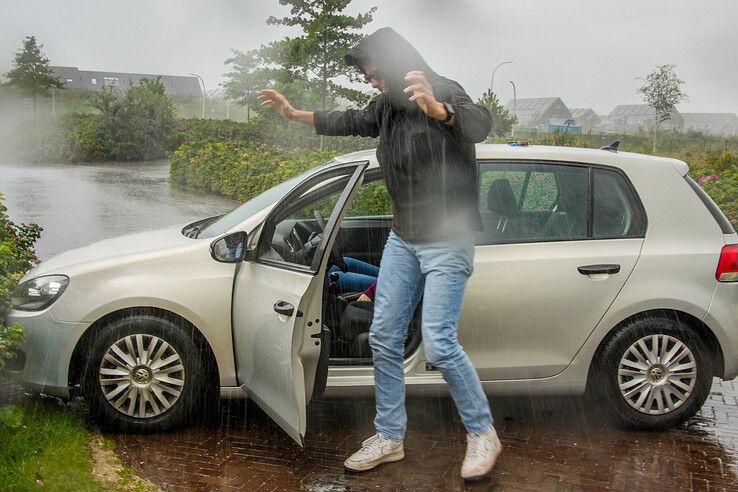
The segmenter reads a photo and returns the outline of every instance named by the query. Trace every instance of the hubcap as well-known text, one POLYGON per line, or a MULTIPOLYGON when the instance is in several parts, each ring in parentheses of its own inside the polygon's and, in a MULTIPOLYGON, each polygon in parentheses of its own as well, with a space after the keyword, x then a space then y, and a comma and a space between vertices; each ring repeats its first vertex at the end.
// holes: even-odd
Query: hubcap
POLYGON ((99 383, 106 400, 117 410, 126 415, 138 418, 152 418, 166 411, 179 399, 185 380, 185 371, 180 356, 172 346, 156 336, 144 334, 134 334, 120 339, 107 349, 101 363, 99 371, 99 383))
POLYGON ((693 353, 684 343, 673 337, 662 334, 645 336, 632 344, 621 358, 618 369, 618 382, 621 395, 635 409, 646 414, 659 415, 669 413, 683 404, 689 397, 694 389, 697 378, 697 365, 693 353))

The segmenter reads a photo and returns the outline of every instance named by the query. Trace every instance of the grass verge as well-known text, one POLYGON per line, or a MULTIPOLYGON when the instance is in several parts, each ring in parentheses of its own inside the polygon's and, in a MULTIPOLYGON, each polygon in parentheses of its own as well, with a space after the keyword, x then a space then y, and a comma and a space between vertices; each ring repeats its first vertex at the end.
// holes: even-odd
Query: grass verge
POLYGON ((13 405, 0 405, 0 483, 4 491, 52 490, 81 492, 90 491, 141 491, 158 490, 155 485, 141 480, 129 469, 123 466, 112 451, 112 446, 97 433, 88 431, 80 415, 68 408, 49 400, 26 400, 13 405))

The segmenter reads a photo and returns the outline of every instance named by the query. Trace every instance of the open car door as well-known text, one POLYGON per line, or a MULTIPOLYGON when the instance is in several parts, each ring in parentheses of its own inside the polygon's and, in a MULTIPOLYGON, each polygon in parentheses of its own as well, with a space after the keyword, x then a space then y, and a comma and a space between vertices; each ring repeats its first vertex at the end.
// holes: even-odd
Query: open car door
POLYGON ((321 359, 321 351, 330 350, 326 345, 330 338, 323 336, 322 309, 323 289, 330 252, 343 214, 361 183, 368 161, 337 165, 312 176, 299 185, 276 205, 260 229, 257 245, 237 270, 233 290, 233 334, 238 382, 247 394, 296 441, 303 446, 306 427, 306 404, 315 384, 315 376, 320 363, 327 364, 327 352, 321 359))

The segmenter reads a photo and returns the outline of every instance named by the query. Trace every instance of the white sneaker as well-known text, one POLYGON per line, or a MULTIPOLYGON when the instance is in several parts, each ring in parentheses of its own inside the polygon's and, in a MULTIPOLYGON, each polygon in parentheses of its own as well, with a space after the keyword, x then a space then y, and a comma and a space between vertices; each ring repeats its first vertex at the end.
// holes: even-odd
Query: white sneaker
POLYGON ((462 478, 466 480, 476 480, 481 478, 488 474, 494 466, 496 461, 502 450, 501 444, 494 428, 492 428, 488 431, 480 434, 471 433, 467 435, 467 448, 461 471, 462 478))
POLYGON ((372 469, 382 463, 396 461, 403 459, 404 455, 403 442, 390 440, 378 433, 363 442, 361 448, 347 459, 344 463, 344 467, 351 471, 364 471, 372 469))

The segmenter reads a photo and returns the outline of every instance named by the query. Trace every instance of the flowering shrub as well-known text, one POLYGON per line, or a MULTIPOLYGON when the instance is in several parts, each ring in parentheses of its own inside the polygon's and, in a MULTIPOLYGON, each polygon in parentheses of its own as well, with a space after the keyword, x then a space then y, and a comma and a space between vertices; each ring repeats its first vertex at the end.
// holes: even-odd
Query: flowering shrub
POLYGON ((709 168, 701 168, 690 171, 691 176, 699 183, 721 209, 736 229, 738 229, 738 169, 727 169, 718 173, 715 169, 709 168))
POLYGON ((3 204, 4 197, 0 193, 0 369, 2 369, 5 360, 11 357, 15 349, 19 346, 23 339, 22 327, 17 324, 5 327, 5 314, 10 307, 10 296, 18 281, 23 275, 37 260, 34 249, 34 243, 40 236, 41 228, 35 224, 14 224, 8 217, 6 213, 7 209, 3 204))

